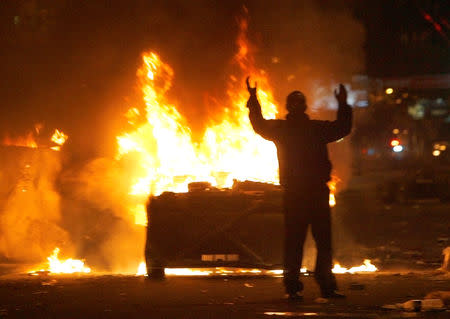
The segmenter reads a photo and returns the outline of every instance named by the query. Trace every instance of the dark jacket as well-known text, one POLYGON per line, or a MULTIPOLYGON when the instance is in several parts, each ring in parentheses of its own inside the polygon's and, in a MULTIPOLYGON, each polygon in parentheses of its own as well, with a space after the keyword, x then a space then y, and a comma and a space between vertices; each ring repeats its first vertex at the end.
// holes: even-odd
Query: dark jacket
POLYGON ((261 108, 256 96, 251 96, 247 103, 250 111, 249 116, 252 125, 256 133, 260 134, 265 139, 272 141, 276 144, 279 164, 279 168, 280 184, 286 187, 310 186, 323 184, 330 180, 330 175, 332 166, 328 156, 327 143, 333 142, 342 138, 350 133, 352 124, 352 108, 347 104, 339 105, 337 113, 337 120, 331 121, 310 120, 306 114, 302 113, 296 116, 288 114, 285 120, 265 120, 262 115, 261 108))

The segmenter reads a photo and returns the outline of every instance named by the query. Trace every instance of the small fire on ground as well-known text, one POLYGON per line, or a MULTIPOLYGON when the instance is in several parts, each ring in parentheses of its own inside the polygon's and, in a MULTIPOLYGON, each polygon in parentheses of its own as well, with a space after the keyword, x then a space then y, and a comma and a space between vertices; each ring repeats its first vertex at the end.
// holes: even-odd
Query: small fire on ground
POLYGON ((34 270, 29 272, 30 275, 38 275, 41 273, 61 274, 63 273, 67 274, 80 273, 90 273, 91 269, 85 265, 84 261, 70 258, 63 260, 58 257, 60 250, 57 246, 49 257, 47 257, 47 263, 45 267, 38 270, 34 270))
MULTIPOLYGON (((279 269, 270 270, 262 269, 229 268, 223 267, 217 267, 215 268, 165 268, 165 275, 170 276, 205 276, 224 275, 222 276, 231 275, 263 275, 280 276, 283 274, 283 270, 279 269)), ((335 264, 332 270, 333 273, 338 274, 351 273, 349 274, 375 272, 379 269, 374 265, 373 265, 369 259, 365 259, 362 265, 349 268, 342 267, 339 263, 335 264)), ((136 276, 147 276, 146 262, 140 262, 136 276)), ((301 268, 300 272, 308 276, 309 272, 307 268, 301 268)))
POLYGON ((349 268, 350 269, 343 267, 338 263, 335 264, 332 270, 333 273, 338 274, 348 273, 353 274, 353 273, 370 272, 374 272, 378 270, 376 266, 372 264, 371 265, 371 260, 367 259, 363 260, 363 265, 349 268))
MULTIPOLYGON (((271 269, 219 267, 210 267, 208 268, 165 268, 165 274, 169 276, 216 276, 220 275, 224 276, 231 275, 255 275, 280 276, 283 274, 283 270, 279 269, 271 269)), ((47 257, 47 262, 45 266, 37 270, 33 270, 28 273, 31 275, 38 275, 41 273, 58 274, 91 273, 91 268, 85 265, 84 260, 81 260, 69 258, 64 260, 59 258, 60 249, 57 247, 49 257, 47 257)), ((374 272, 379 271, 377 267, 371 263, 370 259, 365 259, 362 265, 349 268, 342 267, 339 263, 335 264, 332 270, 333 273, 338 274, 351 273, 349 274, 374 272)), ((140 262, 136 275, 139 276, 143 276, 147 275, 146 262, 140 262)), ((308 276, 309 272, 308 269, 303 267, 300 272, 308 276)))

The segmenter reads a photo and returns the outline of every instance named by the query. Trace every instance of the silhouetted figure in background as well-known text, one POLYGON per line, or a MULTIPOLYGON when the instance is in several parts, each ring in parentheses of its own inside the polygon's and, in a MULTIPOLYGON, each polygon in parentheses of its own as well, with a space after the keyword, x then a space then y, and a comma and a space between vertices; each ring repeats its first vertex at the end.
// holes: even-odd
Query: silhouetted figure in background
POLYGON ((347 103, 347 93, 345 87, 341 84, 338 92, 334 91, 339 104, 336 121, 310 120, 305 112, 307 108, 305 96, 299 91, 294 91, 287 96, 286 105, 288 112, 285 120, 265 120, 262 115, 260 106, 256 93, 256 86, 251 88, 247 77, 247 87, 250 94, 247 105, 250 111, 249 117, 254 130, 264 138, 274 142, 277 148, 280 182, 284 190, 283 206, 285 222, 284 266, 284 284, 290 299, 301 299, 299 292, 303 291, 303 286, 299 279, 299 271, 302 263, 303 247, 308 227, 310 223, 317 250, 317 255, 315 271, 315 277, 320 287, 322 296, 326 298, 346 297, 336 292, 337 287, 335 278, 331 270, 332 265, 331 226, 329 200, 329 191, 327 183, 330 179, 332 166, 328 156, 327 143, 333 142, 342 138, 350 133, 352 124, 352 109, 347 103))

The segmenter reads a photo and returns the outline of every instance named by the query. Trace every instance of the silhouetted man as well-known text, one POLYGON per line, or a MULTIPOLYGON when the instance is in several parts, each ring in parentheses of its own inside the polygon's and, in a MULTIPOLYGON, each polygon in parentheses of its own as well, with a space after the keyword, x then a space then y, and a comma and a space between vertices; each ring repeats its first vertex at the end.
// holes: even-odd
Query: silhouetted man
POLYGON ((307 108, 306 99, 303 93, 299 91, 294 91, 287 96, 286 105, 288 113, 285 120, 265 120, 262 115, 260 106, 256 93, 256 86, 251 88, 247 77, 247 87, 250 94, 247 105, 250 111, 249 117, 254 130, 264 138, 274 142, 277 148, 280 183, 284 190, 283 206, 285 223, 284 263, 284 284, 290 299, 301 299, 299 292, 303 291, 303 286, 299 279, 299 271, 302 263, 303 247, 308 225, 311 225, 312 234, 316 243, 317 253, 315 272, 315 277, 320 287, 322 296, 326 298, 337 298, 345 296, 336 292, 337 287, 335 278, 331 270, 332 264, 331 227, 329 201, 329 191, 327 183, 330 179, 332 166, 328 156, 327 143, 333 142, 342 138, 350 133, 352 122, 352 109, 347 103, 347 93, 345 87, 341 84, 338 92, 334 92, 339 104, 336 121, 310 120, 305 112, 307 108))

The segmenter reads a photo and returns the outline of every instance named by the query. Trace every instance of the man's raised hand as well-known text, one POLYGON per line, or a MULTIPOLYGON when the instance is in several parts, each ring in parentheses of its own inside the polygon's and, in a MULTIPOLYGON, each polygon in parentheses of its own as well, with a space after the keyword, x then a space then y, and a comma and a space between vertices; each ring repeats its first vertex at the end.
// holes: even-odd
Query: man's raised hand
POLYGON ((335 90, 334 93, 337 100, 339 104, 346 104, 347 102, 347 91, 344 85, 343 84, 339 84, 339 91, 335 90))
POLYGON ((248 91, 249 92, 251 96, 256 96, 257 84, 257 82, 255 82, 255 86, 253 87, 250 86, 250 82, 249 81, 250 77, 248 76, 246 79, 246 83, 248 91))

